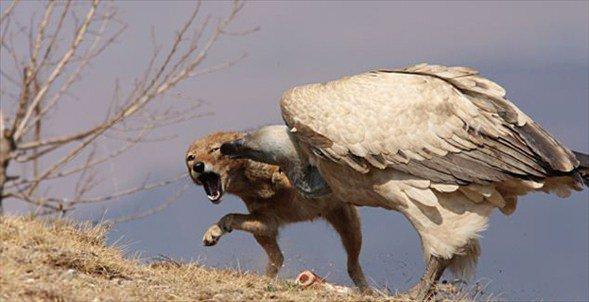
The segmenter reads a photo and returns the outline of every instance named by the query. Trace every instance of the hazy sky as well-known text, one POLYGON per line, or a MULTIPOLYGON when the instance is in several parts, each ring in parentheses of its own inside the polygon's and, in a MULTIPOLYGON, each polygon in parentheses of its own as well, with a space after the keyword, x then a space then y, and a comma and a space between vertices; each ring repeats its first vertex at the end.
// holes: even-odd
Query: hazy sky
MULTIPOLYGON (((474 67, 506 88, 509 98, 569 148, 589 153, 589 2, 454 3, 434 2, 253 2, 248 5, 233 29, 259 26, 260 30, 252 35, 228 37, 214 48, 211 63, 249 53, 247 58, 228 70, 187 81, 176 90, 180 95, 204 99, 207 103, 203 111, 213 111, 214 115, 175 126, 162 132, 178 136, 169 142, 144 145, 120 160, 107 176, 124 184, 127 179, 142 179, 149 173, 155 177, 174 175, 184 170, 183 154, 191 141, 212 131, 246 129, 281 121, 277 104, 282 91, 294 85, 327 80, 376 68, 392 68, 423 62, 474 67)), ((586 190, 565 200, 543 194, 534 194, 520 199, 517 212, 508 217, 496 212, 482 241, 483 251, 476 279, 489 284, 489 291, 509 300, 589 300, 589 200, 586 190)), ((225 213, 246 211, 241 201, 227 195, 220 205, 212 205, 199 187, 191 187, 182 199, 164 211, 151 217, 117 226, 109 237, 122 240, 129 252, 141 251, 145 257, 161 254, 186 259, 196 259, 207 264, 262 270, 265 259, 262 251, 249 234, 234 232, 223 238, 217 246, 205 248, 200 241, 203 232, 225 213)), ((159 42, 169 41, 194 4, 189 2, 146 2, 118 2, 122 18, 130 25, 121 42, 100 57, 87 78, 75 88, 92 103, 99 104, 111 95, 114 78, 128 82, 143 69, 151 51, 149 29, 154 26, 159 42)), ((375 285, 404 289, 417 280, 423 269, 418 238, 415 232, 400 214, 380 209, 361 208, 364 242, 361 260, 366 273, 375 285)), ((311 268, 332 281, 351 284, 346 274, 345 255, 336 234, 322 222, 291 225, 284 228, 280 242, 287 261, 281 276, 293 278, 300 270, 311 268)), ((107 217, 149 207, 161 201, 186 181, 169 188, 141 195, 110 205, 107 217)), ((54 127, 75 127, 101 115, 73 114, 74 106, 55 122, 54 127)), ((228 3, 204 3, 208 11, 217 14, 227 11, 228 3)), ((35 9, 35 5, 26 4, 23 11, 35 9)), ((85 215, 97 216, 99 209, 85 215)))

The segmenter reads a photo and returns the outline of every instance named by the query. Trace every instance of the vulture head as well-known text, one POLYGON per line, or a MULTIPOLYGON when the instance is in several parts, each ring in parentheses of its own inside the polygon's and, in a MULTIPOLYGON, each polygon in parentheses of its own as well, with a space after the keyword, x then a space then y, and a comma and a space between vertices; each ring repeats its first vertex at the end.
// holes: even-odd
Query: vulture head
POLYGON ((249 159, 260 162, 279 166, 286 174, 290 180, 303 196, 311 198, 317 198, 327 195, 332 192, 328 185, 315 166, 310 165, 306 158, 302 155, 296 139, 285 125, 272 125, 262 127, 255 131, 247 134, 244 138, 226 142, 222 144, 220 150, 222 154, 231 158, 242 159, 249 159))

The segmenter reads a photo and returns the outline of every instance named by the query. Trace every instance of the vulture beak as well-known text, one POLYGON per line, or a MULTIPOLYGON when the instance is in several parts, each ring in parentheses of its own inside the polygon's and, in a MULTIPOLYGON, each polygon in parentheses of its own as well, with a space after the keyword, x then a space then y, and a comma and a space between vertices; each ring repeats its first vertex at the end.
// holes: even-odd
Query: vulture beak
POLYGON ((228 157, 233 159, 246 158, 248 152, 248 148, 247 148, 244 140, 242 139, 237 139, 239 140, 230 141, 226 142, 221 145, 220 150, 221 154, 228 157))

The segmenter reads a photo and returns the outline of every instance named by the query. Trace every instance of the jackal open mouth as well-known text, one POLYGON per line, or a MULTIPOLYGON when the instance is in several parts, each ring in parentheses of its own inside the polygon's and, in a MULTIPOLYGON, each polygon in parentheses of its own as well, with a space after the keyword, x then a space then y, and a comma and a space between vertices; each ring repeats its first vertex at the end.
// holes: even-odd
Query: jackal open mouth
POLYGON ((208 198, 215 204, 219 203, 223 194, 223 189, 220 174, 213 172, 207 172, 198 176, 198 180, 203 186, 208 198))

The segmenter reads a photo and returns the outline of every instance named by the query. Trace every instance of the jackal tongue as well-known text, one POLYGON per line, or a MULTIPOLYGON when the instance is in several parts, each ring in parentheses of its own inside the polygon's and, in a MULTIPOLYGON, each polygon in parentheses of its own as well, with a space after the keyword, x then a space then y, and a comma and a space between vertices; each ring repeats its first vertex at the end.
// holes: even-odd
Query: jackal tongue
POLYGON ((221 198, 222 194, 222 189, 221 180, 219 176, 215 173, 208 173, 201 175, 200 180, 202 183, 207 196, 211 201, 216 202, 221 198))

